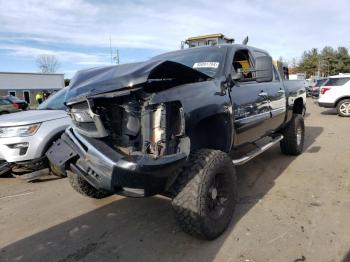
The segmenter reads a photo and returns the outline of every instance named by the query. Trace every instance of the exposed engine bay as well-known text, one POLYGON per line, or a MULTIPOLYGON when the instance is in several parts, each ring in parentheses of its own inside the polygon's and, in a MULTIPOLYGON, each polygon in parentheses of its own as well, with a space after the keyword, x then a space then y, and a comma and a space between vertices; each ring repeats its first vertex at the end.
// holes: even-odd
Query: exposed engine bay
POLYGON ((185 134, 185 122, 183 109, 180 102, 172 102, 153 105, 149 104, 149 96, 141 89, 126 96, 104 97, 103 96, 79 103, 70 106, 70 114, 77 131, 84 135, 101 139, 112 147, 128 155, 143 153, 151 155, 155 157, 177 153, 178 151, 179 139, 185 134))

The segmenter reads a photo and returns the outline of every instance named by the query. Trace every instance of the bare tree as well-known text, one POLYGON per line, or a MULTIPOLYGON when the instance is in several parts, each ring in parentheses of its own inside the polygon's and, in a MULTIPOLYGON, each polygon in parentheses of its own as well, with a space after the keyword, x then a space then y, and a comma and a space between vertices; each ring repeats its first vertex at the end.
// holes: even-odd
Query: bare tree
POLYGON ((55 73, 58 69, 60 65, 60 64, 56 56, 54 55, 42 54, 44 55, 39 55, 36 60, 37 65, 42 73, 55 73))
POLYGON ((298 66, 297 58, 293 57, 295 58, 292 58, 290 62, 290 66, 293 68, 297 68, 298 66))
POLYGON ((278 59, 278 61, 282 63, 283 64, 287 64, 287 62, 281 55, 278 59))

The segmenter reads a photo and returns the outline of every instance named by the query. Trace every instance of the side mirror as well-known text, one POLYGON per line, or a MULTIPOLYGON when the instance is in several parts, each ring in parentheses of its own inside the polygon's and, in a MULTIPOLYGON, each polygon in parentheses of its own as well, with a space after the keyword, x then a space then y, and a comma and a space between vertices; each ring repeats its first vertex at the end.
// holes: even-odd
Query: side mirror
POLYGON ((255 73, 256 71, 256 81, 259 82, 271 82, 273 78, 273 69, 272 58, 269 56, 262 56, 256 58, 255 73))
POLYGON ((234 71, 231 76, 231 79, 234 81, 238 81, 242 79, 243 78, 243 74, 244 70, 242 68, 238 68, 235 73, 234 71))

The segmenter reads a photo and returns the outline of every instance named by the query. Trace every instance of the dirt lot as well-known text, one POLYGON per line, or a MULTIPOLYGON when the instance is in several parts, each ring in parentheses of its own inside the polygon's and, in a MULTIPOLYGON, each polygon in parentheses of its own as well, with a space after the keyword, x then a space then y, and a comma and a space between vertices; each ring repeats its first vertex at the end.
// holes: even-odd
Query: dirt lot
POLYGON ((277 146, 237 170, 239 174, 240 201, 230 227, 224 235, 215 241, 209 242, 195 239, 180 231, 174 220, 170 201, 162 197, 154 197, 146 199, 131 199, 115 196, 102 200, 92 200, 81 196, 73 191, 69 185, 67 179, 47 180, 31 183, 12 178, 0 178, 0 261, 177 261, 303 261, 350 261, 350 120, 336 116, 334 110, 320 109, 309 99, 306 123, 306 144, 305 153, 298 157, 290 157, 281 154, 277 146))

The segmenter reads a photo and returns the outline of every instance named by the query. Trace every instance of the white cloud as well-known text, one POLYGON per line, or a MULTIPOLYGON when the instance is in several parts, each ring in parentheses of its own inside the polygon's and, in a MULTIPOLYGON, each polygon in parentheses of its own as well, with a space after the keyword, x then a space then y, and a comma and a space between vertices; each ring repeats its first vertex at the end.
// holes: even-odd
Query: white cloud
MULTIPOLYGON (((114 46, 134 48, 159 49, 169 50, 178 48, 182 40, 189 36, 221 32, 233 37, 239 42, 248 34, 250 38, 251 44, 269 50, 275 57, 282 56, 288 58, 298 56, 306 49, 328 45, 336 46, 349 44, 350 38, 348 32, 350 5, 349 0, 338 0, 331 3, 325 0, 313 1, 292 0, 281 1, 275 0, 267 1, 251 0, 253 1, 235 0, 208 1, 200 0, 187 1, 183 0, 174 1, 144 0, 125 1, 69 0, 57 1, 35 0, 22 1, 16 0, 0 0, 0 34, 5 35, 7 41, 13 41, 14 45, 23 39, 41 43, 59 44, 63 47, 70 45, 85 47, 103 47, 108 48, 110 34, 114 46)), ((86 63, 91 62, 102 63, 101 57, 82 53, 60 52, 64 59, 80 59, 77 63, 86 63)), ((14 52, 21 52, 22 48, 14 52)))
POLYGON ((107 62, 108 54, 88 54, 79 52, 63 51, 59 51, 44 49, 30 47, 18 45, 8 45, 0 44, 0 49, 8 51, 11 55, 16 56, 36 58, 37 56, 45 54, 51 55, 55 55, 60 61, 67 62, 75 62, 76 64, 87 65, 100 65, 111 64, 107 62))

